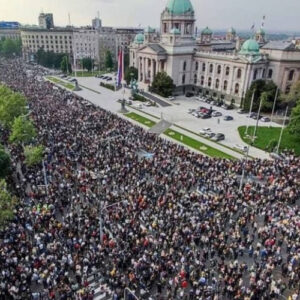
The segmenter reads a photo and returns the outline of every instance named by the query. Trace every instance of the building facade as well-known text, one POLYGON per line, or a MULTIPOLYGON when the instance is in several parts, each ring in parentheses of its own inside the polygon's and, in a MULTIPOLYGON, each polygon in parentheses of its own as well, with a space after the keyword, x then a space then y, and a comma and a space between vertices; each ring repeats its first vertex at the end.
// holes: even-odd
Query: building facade
POLYGON ((176 86, 175 93, 179 94, 188 91, 204 94, 208 94, 214 97, 240 103, 252 82, 258 79, 273 80, 284 92, 288 91, 292 83, 299 79, 300 57, 300 51, 296 44, 290 41, 289 46, 283 47, 279 46, 274 48, 274 44, 265 42, 265 32, 261 29, 251 38, 242 44, 234 29, 228 30, 225 41, 213 41, 213 33, 207 26, 201 33, 200 39, 195 37, 195 19, 194 10, 190 0, 169 0, 166 7, 161 14, 160 37, 159 41, 152 40, 139 33, 130 47, 130 65, 137 68, 141 85, 150 86, 156 73, 164 70, 171 77, 176 86))
POLYGON ((36 54, 39 49, 43 49, 46 52, 51 51, 55 53, 64 53, 68 54, 73 57, 73 28, 55 28, 50 30, 37 27, 21 27, 21 35, 23 51, 23 57, 27 60, 33 60, 34 55, 36 54))
POLYGON ((54 28, 54 24, 53 15, 52 13, 41 13, 39 16, 38 20, 39 26, 40 27, 44 29, 49 29, 54 28))
POLYGON ((0 39, 7 39, 5 38, 13 39, 15 40, 20 38, 20 24, 17 22, 9 22, 1 21, 0 24, 0 39))

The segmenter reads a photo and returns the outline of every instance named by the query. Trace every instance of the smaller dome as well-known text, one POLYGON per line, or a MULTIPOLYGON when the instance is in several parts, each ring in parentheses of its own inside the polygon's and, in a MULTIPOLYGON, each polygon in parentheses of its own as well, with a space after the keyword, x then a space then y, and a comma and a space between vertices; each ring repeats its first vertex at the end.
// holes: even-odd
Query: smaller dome
POLYGON ((135 37, 134 42, 138 44, 143 44, 144 42, 144 34, 140 33, 138 33, 135 37))
POLYGON ((143 31, 146 33, 155 33, 155 29, 149 26, 143 31))
POLYGON ((234 34, 236 34, 236 32, 234 28, 232 27, 228 29, 227 33, 234 34))
POLYGON ((260 35, 264 35, 263 36, 265 35, 265 32, 261 27, 256 33, 260 35))
POLYGON ((241 50, 239 53, 243 55, 258 55, 259 53, 259 44, 253 39, 249 39, 243 43, 241 50))
POLYGON ((180 30, 177 28, 172 28, 170 31, 171 34, 180 34, 180 30))
POLYGON ((212 30, 207 27, 206 28, 202 30, 201 34, 204 35, 212 35, 213 34, 212 30))

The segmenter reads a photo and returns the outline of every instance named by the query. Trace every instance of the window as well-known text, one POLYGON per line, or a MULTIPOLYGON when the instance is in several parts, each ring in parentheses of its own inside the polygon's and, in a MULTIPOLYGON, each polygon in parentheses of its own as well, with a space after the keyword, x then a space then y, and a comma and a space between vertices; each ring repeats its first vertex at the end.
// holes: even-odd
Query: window
POLYGON ((212 79, 210 76, 208 79, 208 86, 211 87, 212 79))
POLYGON ((293 70, 292 69, 289 73, 288 80, 291 81, 293 80, 295 71, 293 70))
POLYGON ((254 72, 253 76, 253 80, 256 80, 257 76, 257 68, 254 72))
POLYGON ((214 72, 213 71, 213 64, 210 64, 210 73, 214 72))
POLYGON ((204 84, 204 76, 201 76, 201 78, 200 85, 203 86, 204 84))
POLYGON ((184 61, 183 64, 183 71, 186 71, 186 61, 184 61))
POLYGON ((227 89, 228 83, 226 79, 224 82, 223 89, 225 92, 227 89))
POLYGON ((265 77, 266 70, 264 69, 263 69, 262 78, 266 78, 265 77))
POLYGON ((182 79, 182 83, 184 86, 185 82, 185 74, 183 74, 182 79))
POLYGON ((239 92, 239 85, 240 84, 236 83, 235 88, 235 94, 238 94, 239 92))
POLYGON ((197 82, 197 74, 194 74, 194 83, 196 86, 197 82))
POLYGON ((230 68, 228 67, 226 67, 226 73, 225 71, 226 76, 228 76, 230 72, 230 68))
POLYGON ((162 24, 164 25, 164 33, 167 33, 167 23, 162 24))
POLYGON ((197 61, 195 64, 195 71, 198 71, 199 65, 199 63, 197 61))
POLYGON ((237 74, 237 79, 240 79, 242 76, 242 70, 240 69, 238 69, 237 74))
POLYGON ((219 87, 219 79, 216 79, 215 86, 216 89, 220 88, 219 87))
POLYGON ((217 74, 221 74, 221 65, 218 65, 217 72, 217 74))
POLYGON ((287 95, 290 91, 291 87, 292 86, 288 85, 287 84, 285 92, 287 95))
POLYGON ((202 65, 202 71, 205 72, 206 68, 206 64, 204 62, 202 65))
POLYGON ((273 74, 273 70, 271 69, 269 69, 268 74, 268 78, 272 78, 273 74))

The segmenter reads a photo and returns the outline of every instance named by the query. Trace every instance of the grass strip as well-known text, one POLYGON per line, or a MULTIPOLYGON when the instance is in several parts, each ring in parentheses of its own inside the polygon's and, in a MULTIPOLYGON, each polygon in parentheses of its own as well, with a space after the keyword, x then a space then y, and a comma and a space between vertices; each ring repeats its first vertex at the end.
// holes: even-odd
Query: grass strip
POLYGON ((192 148, 209 156, 218 158, 229 159, 235 159, 234 157, 219 150, 209 146, 205 144, 190 137, 180 133, 171 129, 167 129, 164 133, 166 135, 171 138, 176 140, 183 144, 184 144, 192 148))
POLYGON ((73 91, 75 88, 75 86, 73 84, 69 83, 66 82, 59 79, 55 77, 49 76, 45 77, 52 82, 60 85, 68 89, 73 91))
POLYGON ((129 113, 124 115, 131 119, 140 123, 148 127, 152 127, 157 123, 153 121, 148 119, 133 112, 129 113))
MULTIPOLYGON (((280 127, 258 127, 256 133, 256 137, 253 146, 268 152, 272 152, 277 145, 279 140, 281 129, 280 127)), ((295 151, 295 153, 298 157, 300 154, 300 141, 297 136, 290 133, 288 129, 284 129, 282 137, 281 145, 280 146, 280 150, 286 149, 295 151)), ((248 138, 245 134, 246 126, 242 126, 238 128, 238 130, 241 138, 245 143, 250 144, 249 136, 253 136, 255 126, 250 126, 248 129, 248 138)))

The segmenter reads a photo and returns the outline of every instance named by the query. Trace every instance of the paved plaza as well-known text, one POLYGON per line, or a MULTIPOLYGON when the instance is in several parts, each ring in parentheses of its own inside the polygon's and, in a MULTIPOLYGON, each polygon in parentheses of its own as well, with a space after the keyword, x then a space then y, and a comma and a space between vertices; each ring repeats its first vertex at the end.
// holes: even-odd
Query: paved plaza
MULTIPOLYGON (((143 115, 143 112, 149 119, 148 113, 158 118, 163 117, 166 121, 191 131, 198 133, 203 127, 209 127, 213 132, 225 134, 226 139, 220 143, 232 148, 237 144, 247 146, 241 139, 237 130, 239 126, 247 125, 252 126, 256 126, 256 120, 249 118, 244 114, 238 114, 236 110, 226 110, 220 107, 213 107, 224 115, 221 117, 216 117, 209 119, 199 119, 187 113, 189 109, 195 109, 201 106, 209 108, 211 107, 209 104, 199 101, 194 98, 187 98, 184 96, 178 96, 175 101, 170 102, 171 106, 163 107, 159 105, 155 107, 151 107, 143 106, 139 114, 143 115), (235 119, 232 121, 224 121, 223 118, 226 115, 231 115, 235 119)), ((130 95, 130 90, 124 89, 114 92, 99 86, 99 79, 91 77, 82 77, 77 79, 83 91, 75 92, 79 95, 107 110, 116 113, 120 110, 120 103, 116 101, 122 98, 129 99, 130 95)), ((244 156, 209 140, 196 136, 197 139, 215 148, 239 158, 244 156)), ((253 147, 250 147, 249 155, 253 157, 266 159, 270 158, 269 153, 253 147)), ((260 121, 259 126, 280 126, 275 123, 261 123, 260 121)), ((136 111, 136 109, 128 107, 128 111, 136 111)))

